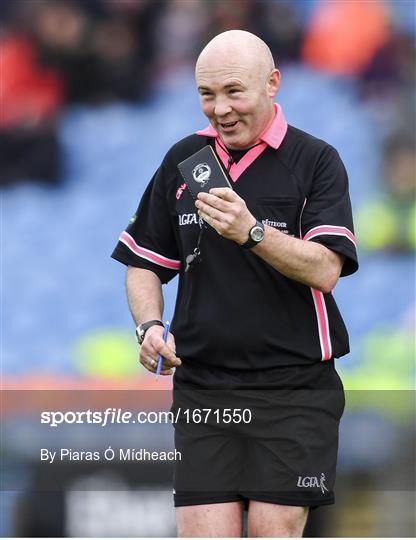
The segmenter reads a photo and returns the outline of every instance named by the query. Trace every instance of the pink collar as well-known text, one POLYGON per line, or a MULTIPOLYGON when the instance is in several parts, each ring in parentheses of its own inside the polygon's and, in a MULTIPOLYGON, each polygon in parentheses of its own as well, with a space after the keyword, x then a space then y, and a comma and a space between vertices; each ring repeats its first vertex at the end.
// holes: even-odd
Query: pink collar
MULTIPOLYGON (((267 130, 259 137, 263 144, 258 144, 252 148, 240 159, 238 163, 233 163, 229 169, 230 178, 235 182, 247 168, 265 149, 268 146, 278 150, 286 134, 288 126, 283 113, 281 106, 275 103, 275 115, 273 121, 267 130)), ((229 155, 224 148, 218 133, 211 125, 206 128, 195 133, 202 136, 214 137, 216 150, 224 166, 228 169, 228 161, 229 155)))

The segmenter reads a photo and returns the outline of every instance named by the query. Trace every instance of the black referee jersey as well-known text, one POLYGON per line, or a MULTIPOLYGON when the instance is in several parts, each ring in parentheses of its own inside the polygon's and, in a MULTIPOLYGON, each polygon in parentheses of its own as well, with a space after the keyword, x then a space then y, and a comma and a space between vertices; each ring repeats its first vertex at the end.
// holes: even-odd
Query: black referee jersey
POLYGON ((214 371, 249 374, 260 373, 263 380, 276 368, 318 362, 342 356, 349 352, 348 334, 332 294, 326 294, 284 276, 255 254, 222 237, 208 225, 201 242, 202 261, 190 272, 184 272, 186 257, 193 252, 199 235, 201 223, 193 200, 178 171, 177 164, 208 144, 212 145, 228 173, 234 190, 244 199, 250 212, 259 220, 283 233, 308 241, 318 242, 346 257, 341 274, 345 276, 356 271, 358 267, 347 174, 337 151, 325 142, 287 124, 280 106, 276 105, 275 119, 259 143, 230 165, 230 154, 211 126, 178 142, 169 150, 145 191, 136 213, 125 231, 121 235, 112 257, 125 264, 151 270, 165 283, 179 273, 178 295, 171 330, 175 337, 177 354, 182 359, 181 376, 196 369, 205 377, 214 371))

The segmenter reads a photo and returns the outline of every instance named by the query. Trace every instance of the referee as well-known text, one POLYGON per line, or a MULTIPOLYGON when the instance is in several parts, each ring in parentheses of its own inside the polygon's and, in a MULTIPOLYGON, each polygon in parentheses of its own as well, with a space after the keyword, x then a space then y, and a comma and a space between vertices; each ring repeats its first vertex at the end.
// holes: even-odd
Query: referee
POLYGON ((274 100, 281 81, 268 46, 254 34, 234 29, 217 36, 203 49, 196 63, 196 80, 202 110, 209 121, 209 126, 179 141, 169 150, 149 184, 127 229, 122 232, 112 257, 127 265, 127 296, 141 346, 140 361, 147 370, 155 373, 159 354, 164 356, 162 375, 174 375, 173 411, 207 409, 216 413, 203 421, 189 422, 189 416, 175 423, 175 445, 184 458, 175 464, 174 495, 179 537, 242 537, 244 509, 248 509, 248 535, 252 537, 302 536, 309 509, 333 503, 339 426, 344 406, 343 388, 333 361, 349 352, 348 334, 331 292, 340 278, 358 269, 347 174, 337 151, 325 142, 287 124, 281 107, 274 100), (210 144, 229 177, 232 188, 215 188, 194 200, 180 176, 176 165, 210 144), (175 312, 167 343, 163 343, 163 304, 162 285, 179 273, 179 286, 175 312), (250 412, 249 422, 241 422, 241 410, 250 412), (230 410, 232 421, 224 416, 230 410))

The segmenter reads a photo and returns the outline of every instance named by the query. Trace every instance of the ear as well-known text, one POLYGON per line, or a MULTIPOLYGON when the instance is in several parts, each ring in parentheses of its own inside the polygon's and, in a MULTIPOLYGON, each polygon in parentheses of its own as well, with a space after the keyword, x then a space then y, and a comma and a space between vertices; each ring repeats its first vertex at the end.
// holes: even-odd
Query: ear
POLYGON ((279 70, 275 69, 273 69, 270 73, 270 74, 267 81, 267 90, 269 97, 274 98, 279 89, 280 85, 280 74, 279 70))

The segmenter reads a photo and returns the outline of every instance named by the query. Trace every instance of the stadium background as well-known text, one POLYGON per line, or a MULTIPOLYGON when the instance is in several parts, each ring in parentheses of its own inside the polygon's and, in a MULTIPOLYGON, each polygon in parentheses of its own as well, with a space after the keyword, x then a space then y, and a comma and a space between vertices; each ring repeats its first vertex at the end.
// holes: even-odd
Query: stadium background
MULTIPOLYGON (((326 140, 338 149, 349 171, 361 265, 359 273, 339 283, 335 293, 350 332, 352 353, 337 363, 347 391, 347 407, 342 424, 337 506, 316 511, 308 529, 309 536, 414 536, 414 410, 415 242, 415 2, 406 0, 338 2, 238 0, 87 0, 81 1, 3 0, 0 5, 1 86, 0 163, 2 213, 2 326, 1 367, 2 391, 84 389, 154 390, 169 387, 167 380, 156 384, 137 363, 137 350, 123 290, 124 269, 108 257, 162 156, 173 142, 207 124, 199 109, 193 78, 193 64, 200 49, 216 33, 236 27, 258 33, 271 47, 283 79, 278 98, 290 123, 326 140)), ((21 445, 31 446, 31 433, 22 434, 27 418, 34 414, 29 394, 23 393, 18 415, 3 406, 1 536, 168 536, 174 534, 170 493, 164 488, 159 492, 126 485, 123 474, 79 489, 82 474, 66 492, 36 493, 36 464, 26 457, 21 445)), ((166 317, 172 315, 176 282, 166 287, 166 317)))

